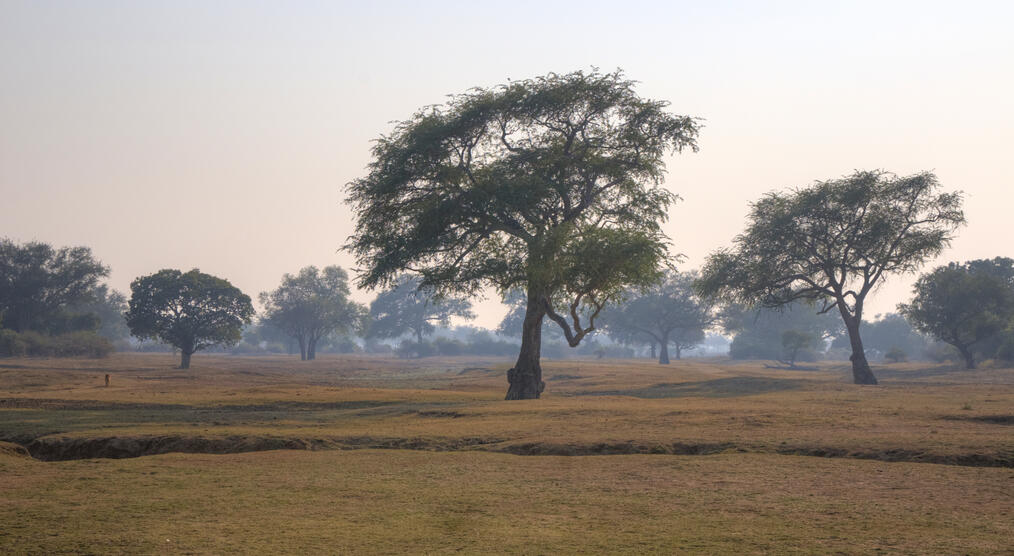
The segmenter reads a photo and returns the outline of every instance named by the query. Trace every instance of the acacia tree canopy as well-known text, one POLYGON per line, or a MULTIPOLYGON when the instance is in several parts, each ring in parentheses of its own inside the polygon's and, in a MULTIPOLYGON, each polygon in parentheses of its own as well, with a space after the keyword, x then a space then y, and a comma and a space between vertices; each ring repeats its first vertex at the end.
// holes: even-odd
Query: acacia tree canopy
POLYGON ((547 316, 558 324, 572 347, 594 329, 594 319, 606 301, 625 285, 646 283, 654 279, 666 252, 666 239, 659 227, 676 195, 661 187, 664 154, 696 146, 698 123, 690 117, 667 114, 667 103, 640 98, 620 72, 604 74, 594 71, 550 75, 453 96, 445 105, 424 108, 376 142, 368 175, 348 184, 348 200, 359 214, 355 233, 347 244, 364 270, 358 282, 363 287, 385 286, 406 269, 420 275, 423 286, 437 291, 473 294, 488 285, 503 293, 519 287, 528 294, 519 361, 509 375, 508 399, 537 398, 544 387, 539 360, 542 320, 547 316))
POLYGON ((273 291, 261 293, 260 300, 265 308, 264 322, 284 331, 299 343, 302 360, 315 360, 317 341, 333 333, 346 333, 361 327, 366 313, 365 307, 348 299, 350 293, 347 273, 338 266, 328 266, 319 270, 314 266, 307 266, 296 275, 285 274, 279 287, 273 291))
POLYGON ((962 356, 968 369, 976 368, 974 348, 984 341, 994 337, 1014 321, 1014 259, 998 257, 961 263, 952 263, 937 268, 919 278, 913 288, 914 297, 909 304, 900 304, 899 309, 917 329, 955 347, 962 356))
POLYGON ((191 354, 214 345, 234 345, 240 341, 243 324, 250 324, 254 311, 250 298, 226 280, 206 274, 194 269, 186 273, 172 269, 164 269, 154 274, 137 278, 131 284, 131 296, 125 317, 132 334, 141 339, 158 339, 181 350, 181 369, 189 369, 191 354))
POLYGON ((948 245, 956 228, 964 223, 960 193, 937 193, 940 184, 930 172, 900 178, 883 171, 860 171, 848 176, 781 193, 770 193, 752 205, 746 231, 735 238, 733 250, 720 250, 709 257, 698 285, 700 292, 752 305, 777 307, 795 300, 809 300, 822 304, 821 313, 838 308, 850 337, 854 383, 877 384, 865 356, 859 331, 865 298, 889 274, 912 272, 948 245))

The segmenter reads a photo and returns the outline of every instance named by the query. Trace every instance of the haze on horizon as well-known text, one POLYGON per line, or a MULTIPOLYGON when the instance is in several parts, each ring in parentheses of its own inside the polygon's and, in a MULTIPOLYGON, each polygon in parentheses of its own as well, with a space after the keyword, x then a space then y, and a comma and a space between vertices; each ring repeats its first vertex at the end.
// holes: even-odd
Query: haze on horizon
MULTIPOLYGON (((670 101, 672 112, 705 118, 699 153, 670 157, 666 185, 684 199, 672 209, 666 229, 685 269, 699 267, 708 253, 729 243, 744 227, 748 204, 770 191, 838 177, 858 169, 885 169, 904 175, 931 169, 946 190, 964 190, 968 225, 935 264, 1011 254, 1010 210, 1014 169, 1007 159, 1014 140, 1013 6, 1005 2, 937 3, 708 3, 513 2, 510 9, 464 2, 388 3, 381 7, 362 3, 36 2, 0 0, 0 215, 0 237, 89 247, 112 270, 109 285, 126 293, 131 279, 164 268, 197 269, 226 278, 250 296, 277 287, 282 275, 308 265, 354 267, 352 256, 339 250, 352 231, 354 217, 343 203, 343 184, 364 174, 372 141, 423 106, 442 102, 446 95, 554 72, 622 68, 643 97, 670 101)), ((909 296, 914 276, 893 277, 870 300, 867 315, 890 311, 909 296)), ((495 298, 478 305, 476 325, 495 327, 505 311, 495 298)), ((355 299, 368 302, 376 292, 356 292, 355 299)))

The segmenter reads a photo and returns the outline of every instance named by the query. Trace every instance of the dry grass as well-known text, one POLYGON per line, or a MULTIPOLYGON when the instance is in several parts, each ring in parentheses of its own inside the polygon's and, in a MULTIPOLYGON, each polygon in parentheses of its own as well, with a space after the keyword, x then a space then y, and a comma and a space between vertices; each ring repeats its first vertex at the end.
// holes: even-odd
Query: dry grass
POLYGON ((258 446, 251 438, 298 440, 305 447, 404 446, 415 450, 270 451, 228 455, 174 454, 119 460, 38 461, 0 443, 0 552, 444 552, 808 552, 1005 553, 1014 543, 1014 428, 1014 369, 963 371, 941 366, 899 365, 878 369, 881 387, 848 385, 846 366, 829 364, 818 371, 786 371, 726 362, 682 361, 667 367, 632 361, 563 361, 546 363, 547 392, 543 401, 501 402, 508 360, 459 358, 406 361, 367 357, 326 357, 306 364, 287 358, 197 357, 192 371, 174 370, 170 356, 133 354, 102 360, 0 360, 0 437, 27 443, 166 438, 258 446), (694 447, 721 453, 710 455, 515 456, 510 453, 565 454, 693 451, 694 447), (894 462, 788 456, 794 452, 910 461, 894 462), (986 468, 911 462, 947 461, 993 465, 986 468), (101 386, 107 372, 112 386, 101 386))

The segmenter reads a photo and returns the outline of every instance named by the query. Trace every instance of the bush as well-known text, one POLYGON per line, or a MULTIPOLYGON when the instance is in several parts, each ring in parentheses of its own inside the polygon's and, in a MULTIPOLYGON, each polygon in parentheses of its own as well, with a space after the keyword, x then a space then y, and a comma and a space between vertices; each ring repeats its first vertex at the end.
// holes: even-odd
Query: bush
POLYGON ((461 355, 465 352, 466 346, 461 342, 457 340, 441 337, 439 337, 434 340, 433 345, 435 349, 440 355, 449 356, 456 356, 461 355))
POLYGON ((52 339, 48 336, 32 331, 27 331, 20 334, 21 338, 26 343, 26 354, 30 356, 50 356, 54 355, 54 348, 52 339))
POLYGON ((901 349, 897 347, 893 347, 885 353, 884 358, 886 360, 893 363, 905 362, 907 359, 907 354, 901 349))
POLYGON ((0 355, 17 356, 93 357, 98 358, 105 357, 114 351, 112 343, 107 339, 94 332, 75 332, 54 336, 47 336, 31 330, 20 334, 10 330, 0 330, 0 355))
POLYGON ((26 354, 27 350, 27 346, 23 339, 15 332, 11 330, 0 330, 0 356, 22 356, 26 354))
POLYGON ((84 357, 101 358, 106 357, 114 351, 112 343, 107 339, 94 332, 73 332, 50 338, 52 349, 51 350, 54 355, 61 357, 84 357))
POLYGON ((431 356, 436 354, 436 350, 432 344, 424 341, 420 343, 410 340, 403 340, 395 350, 395 352, 400 358, 419 358, 431 356))
POLYGON ((243 341, 232 348, 230 353, 233 355, 255 355, 262 354, 264 351, 260 347, 249 342, 243 341))
POLYGON ((954 347, 939 342, 928 345, 924 352, 925 356, 932 361, 939 363, 961 361, 961 356, 954 347))

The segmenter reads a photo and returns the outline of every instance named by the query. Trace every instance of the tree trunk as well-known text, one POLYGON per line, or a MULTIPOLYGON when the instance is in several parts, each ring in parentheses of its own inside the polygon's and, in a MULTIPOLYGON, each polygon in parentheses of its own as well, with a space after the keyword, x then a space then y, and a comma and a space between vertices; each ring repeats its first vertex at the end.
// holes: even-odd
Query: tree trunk
POLYGON ((676 360, 681 360, 681 346, 677 344, 675 347, 676 349, 676 360))
POLYGON ((873 374, 866 358, 859 331, 860 318, 843 315, 849 337, 852 350, 852 354, 850 358, 852 365, 854 384, 865 385, 875 385, 879 383, 873 374))
POLYGON ((659 358, 658 360, 659 364, 670 364, 670 361, 668 351, 668 334, 664 335, 660 344, 659 358))
POLYGON ((422 329, 422 325, 416 329, 417 347, 416 358, 423 358, 423 350, 422 346, 423 340, 422 329))
POLYGON ((655 360, 656 356, 656 345, 653 341, 650 345, 650 358, 655 360))
POLYGON ((970 348, 962 344, 960 345, 954 345, 958 350, 962 356, 965 362, 966 369, 971 370, 976 368, 975 365, 974 355, 970 348))
POLYGON ((307 360, 307 347, 306 338, 303 336, 299 336, 297 339, 299 344, 301 361, 307 360))
POLYGON ((192 352, 186 350, 180 349, 181 356, 180 369, 189 369, 190 367, 192 352))
POLYGON ((545 315, 545 311, 541 304, 542 292, 529 285, 527 307, 522 329, 522 340, 520 352, 515 366, 508 371, 509 386, 505 400, 539 399, 546 385, 542 380, 542 372, 540 361, 542 324, 545 315))
POLYGON ((316 344, 318 339, 312 336, 308 341, 306 360, 315 360, 316 344))

